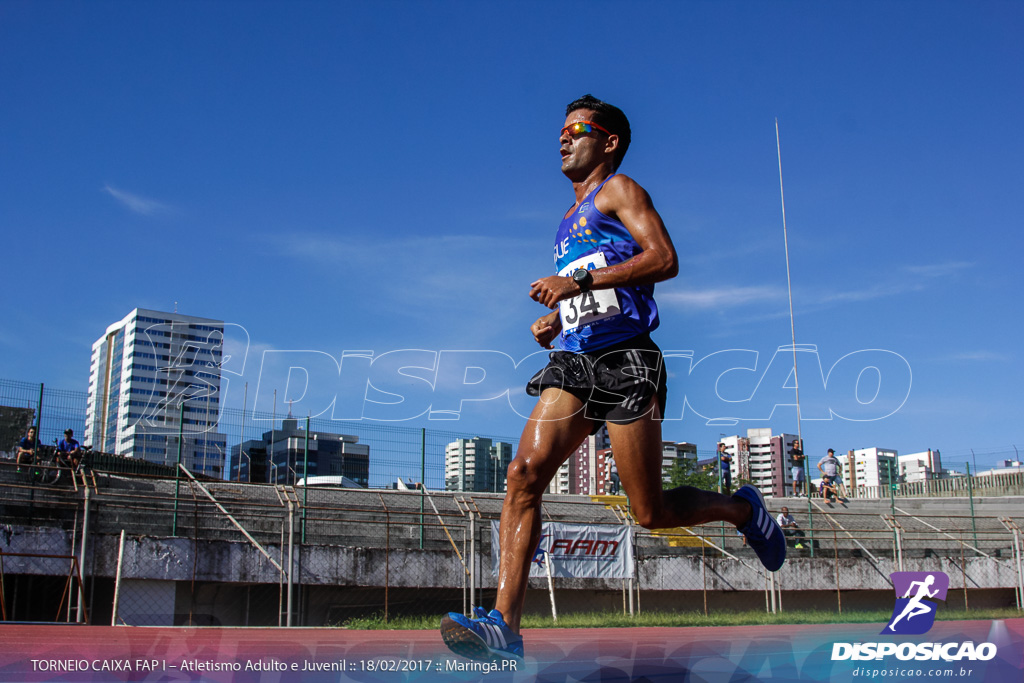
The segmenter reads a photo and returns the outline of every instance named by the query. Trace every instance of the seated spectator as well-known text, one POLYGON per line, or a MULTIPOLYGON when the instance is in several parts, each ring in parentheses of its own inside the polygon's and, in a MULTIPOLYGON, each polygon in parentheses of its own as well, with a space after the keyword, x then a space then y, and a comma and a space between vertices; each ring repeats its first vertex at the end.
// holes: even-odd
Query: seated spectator
POLYGON ((58 443, 57 450, 60 455, 73 469, 77 470, 80 466, 82 455, 82 450, 79 442, 74 439, 73 429, 69 428, 64 431, 64 438, 58 443))
POLYGON ((835 456, 834 450, 829 448, 827 454, 818 464, 818 468, 822 475, 827 475, 838 493, 843 484, 841 474, 842 464, 835 456))
POLYGON ((837 496, 836 485, 832 478, 827 475, 823 475, 821 481, 821 494, 827 503, 833 503, 837 502, 837 496))
POLYGON ((785 536, 796 538, 795 548, 803 548, 802 540, 805 536, 804 532, 800 530, 794 518, 789 512, 788 507, 782 507, 780 512, 776 520, 782 529, 785 536))
POLYGON ((30 427, 27 432, 27 436, 22 438, 19 442, 16 459, 17 465, 19 466, 17 471, 21 472, 21 465, 29 465, 33 464, 38 446, 38 441, 36 437, 36 431, 35 427, 30 427))

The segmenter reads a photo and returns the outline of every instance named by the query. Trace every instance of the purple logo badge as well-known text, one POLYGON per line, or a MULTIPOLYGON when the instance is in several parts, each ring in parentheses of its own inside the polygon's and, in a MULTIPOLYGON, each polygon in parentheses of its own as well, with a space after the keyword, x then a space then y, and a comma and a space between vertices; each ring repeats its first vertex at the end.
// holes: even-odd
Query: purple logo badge
POLYGON ((896 594, 896 600, 891 619, 880 634, 891 634, 914 635, 926 633, 934 623, 937 605, 933 600, 945 600, 949 584, 949 577, 944 572, 895 572, 890 575, 896 594))

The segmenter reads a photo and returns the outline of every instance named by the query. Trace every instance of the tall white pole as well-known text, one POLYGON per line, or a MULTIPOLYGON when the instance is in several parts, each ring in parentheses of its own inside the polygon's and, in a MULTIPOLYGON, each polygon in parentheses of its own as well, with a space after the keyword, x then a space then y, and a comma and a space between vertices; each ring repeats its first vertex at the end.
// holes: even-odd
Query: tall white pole
POLYGON ((780 193, 782 210, 787 279, 793 355, 793 367, 797 413, 797 430, 802 449, 803 444, 801 426, 801 416, 799 394, 799 384, 797 368, 797 357, 794 314, 788 242, 783 183, 780 136, 777 117, 775 121, 780 184, 780 193))

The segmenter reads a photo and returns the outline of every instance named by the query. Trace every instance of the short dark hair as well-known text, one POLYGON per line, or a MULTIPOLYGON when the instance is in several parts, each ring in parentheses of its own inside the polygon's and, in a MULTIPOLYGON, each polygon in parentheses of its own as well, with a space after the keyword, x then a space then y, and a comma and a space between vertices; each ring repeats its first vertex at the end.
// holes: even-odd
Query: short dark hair
POLYGON ((585 109, 594 111, 594 122, 606 128, 613 134, 618 136, 619 142, 613 161, 613 170, 617 169, 625 155, 631 140, 631 132, 629 122, 625 114, 619 108, 596 98, 592 94, 588 94, 570 103, 566 109, 566 115, 576 110, 585 109))

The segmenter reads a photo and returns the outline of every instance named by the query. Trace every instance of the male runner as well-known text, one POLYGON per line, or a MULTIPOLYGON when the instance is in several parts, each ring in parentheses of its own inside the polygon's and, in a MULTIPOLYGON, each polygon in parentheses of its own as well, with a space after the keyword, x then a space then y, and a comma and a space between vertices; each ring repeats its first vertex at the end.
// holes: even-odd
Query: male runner
POLYGON ((606 422, 620 478, 637 523, 651 530, 723 521, 737 525, 769 571, 780 569, 787 550, 783 533, 766 509, 760 493, 752 486, 743 486, 731 497, 686 486, 663 492, 661 420, 665 399, 665 376, 661 352, 648 335, 659 323, 653 285, 678 274, 676 250, 647 192, 629 177, 615 173, 630 143, 630 124, 620 109, 587 95, 567 106, 567 118, 559 136, 563 173, 572 183, 576 201, 558 227, 554 255, 557 274, 531 282, 530 297, 554 310, 533 323, 530 330, 539 344, 547 349, 559 334, 561 350, 550 354, 551 362, 528 383, 527 392, 540 397, 524 429, 517 454, 507 471, 507 489, 499 527, 500 559, 496 606, 488 613, 476 606, 473 619, 451 612, 440 622, 444 641, 454 652, 476 659, 523 657, 523 643, 519 633, 530 562, 540 539, 540 500, 556 471, 586 437, 606 422))

